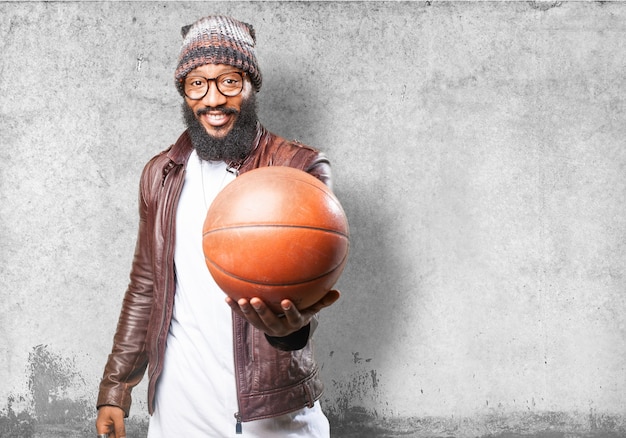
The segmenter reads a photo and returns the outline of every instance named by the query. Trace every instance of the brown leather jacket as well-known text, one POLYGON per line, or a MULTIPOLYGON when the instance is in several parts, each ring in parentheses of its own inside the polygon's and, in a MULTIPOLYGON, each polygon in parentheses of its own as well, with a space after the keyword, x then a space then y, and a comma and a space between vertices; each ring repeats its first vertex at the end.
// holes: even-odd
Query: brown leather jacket
MULTIPOLYGON (((149 413, 153 413, 155 388, 162 369, 166 342, 173 309, 175 286, 174 261, 175 213, 184 178, 186 163, 192 149, 188 134, 184 132, 174 145, 151 160, 145 167, 141 177, 139 208, 140 218, 138 235, 129 284, 124 298, 111 353, 106 364, 96 406, 111 405, 121 407, 128 417, 131 403, 131 390, 142 380, 147 367, 149 376, 148 397, 149 413)), ((238 420, 247 421, 281 415, 313 404, 321 395, 323 389, 309 339, 317 324, 316 320, 298 332, 284 338, 269 338, 233 313, 235 372, 238 392, 239 412, 234 413, 238 420)), ((282 165, 302 169, 312 174, 330 186, 330 166, 324 155, 312 148, 275 136, 259 125, 255 148, 239 168, 240 173, 262 166, 282 165)))

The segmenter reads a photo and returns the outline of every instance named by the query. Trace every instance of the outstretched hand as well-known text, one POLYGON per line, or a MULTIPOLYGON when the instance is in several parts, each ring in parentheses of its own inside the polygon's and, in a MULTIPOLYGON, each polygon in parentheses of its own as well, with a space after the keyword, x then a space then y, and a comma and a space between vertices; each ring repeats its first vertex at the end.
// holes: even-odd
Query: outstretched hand
POLYGON ((337 301, 340 296, 340 292, 336 290, 331 290, 317 302, 306 309, 298 310, 291 300, 286 299, 281 301, 281 306, 284 312, 283 314, 279 315, 275 313, 259 298, 252 298, 249 300, 243 297, 236 302, 228 296, 226 299, 227 304, 237 313, 258 329, 270 336, 275 337, 282 337, 290 335, 310 323, 311 319, 322 309, 328 307, 337 301))

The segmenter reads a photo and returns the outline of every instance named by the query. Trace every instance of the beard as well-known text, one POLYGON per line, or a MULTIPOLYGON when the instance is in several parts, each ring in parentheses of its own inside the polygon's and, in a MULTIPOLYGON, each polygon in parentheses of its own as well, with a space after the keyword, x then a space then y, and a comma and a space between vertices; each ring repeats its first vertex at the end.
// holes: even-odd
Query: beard
POLYGON ((257 131, 256 97, 253 93, 243 100, 239 112, 235 109, 222 106, 215 108, 205 108, 197 111, 199 115, 212 110, 219 110, 227 114, 236 114, 236 119, 231 130, 223 137, 218 138, 208 134, 197 118, 193 111, 185 101, 182 106, 183 118, 188 130, 192 144, 200 158, 204 160, 229 162, 243 160, 252 150, 257 131))

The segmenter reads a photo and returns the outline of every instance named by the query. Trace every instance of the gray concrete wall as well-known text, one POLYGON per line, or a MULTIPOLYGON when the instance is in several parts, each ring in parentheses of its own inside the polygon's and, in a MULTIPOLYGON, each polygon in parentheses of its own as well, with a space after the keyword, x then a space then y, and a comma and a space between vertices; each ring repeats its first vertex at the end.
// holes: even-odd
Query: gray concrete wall
MULTIPOLYGON (((259 97, 261 120, 274 132, 325 149, 334 165, 336 191, 351 221, 352 256, 339 285, 344 299, 325 313, 315 342, 327 389, 323 401, 336 437, 413 436, 618 436, 626 434, 626 279, 626 162, 625 133, 626 4, 606 2, 432 2, 405 3, 337 2, 152 3, 134 2, 0 2, 0 221, 1 231, 0 282, 0 436, 90 436, 96 388, 111 342, 130 266, 136 228, 136 198, 139 173, 147 159, 174 141, 181 130, 180 101, 172 82, 181 26, 209 13, 231 14, 256 26, 264 83, 259 97)), ((136 391, 130 426, 133 436, 142 436, 147 416, 143 383, 136 391)))

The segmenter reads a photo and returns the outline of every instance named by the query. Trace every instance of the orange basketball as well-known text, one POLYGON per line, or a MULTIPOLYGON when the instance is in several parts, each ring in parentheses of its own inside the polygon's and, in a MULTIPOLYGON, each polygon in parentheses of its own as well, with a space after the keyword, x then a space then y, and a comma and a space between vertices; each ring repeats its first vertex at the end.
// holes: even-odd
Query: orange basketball
POLYGON ((258 297, 277 313, 281 313, 280 300, 290 299, 300 311, 318 301, 333 287, 345 267, 349 248, 349 233, 347 219, 340 203, 328 187, 316 178, 303 171, 287 167, 276 166, 259 168, 242 174, 229 184, 217 195, 209 209, 203 228, 203 248, 207 267, 220 288, 233 299, 258 297))

